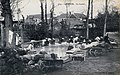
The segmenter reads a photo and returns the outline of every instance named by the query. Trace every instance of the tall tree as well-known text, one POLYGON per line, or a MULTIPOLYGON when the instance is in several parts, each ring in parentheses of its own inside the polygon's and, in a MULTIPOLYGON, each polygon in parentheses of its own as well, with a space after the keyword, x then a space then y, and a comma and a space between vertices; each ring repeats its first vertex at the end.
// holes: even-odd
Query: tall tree
POLYGON ((3 12, 2 12, 4 17, 5 25, 5 34, 4 43, 4 47, 10 47, 9 42, 9 29, 12 28, 13 22, 12 17, 12 13, 11 15, 12 11, 10 5, 10 0, 1 0, 2 8, 3 8, 3 12))
POLYGON ((52 7, 50 11, 51 24, 51 38, 53 38, 53 20, 54 8, 54 0, 50 0, 52 1, 52 7))
MULTIPOLYGON (((91 21, 93 18, 93 0, 91 0, 91 21)), ((93 26, 93 21, 92 23, 92 28, 93 26)))
POLYGON ((10 0, 10 4, 12 11, 12 12, 16 12, 16 11, 18 8, 17 9, 18 5, 23 1, 21 0, 10 0))
POLYGON ((105 18, 104 29, 104 33, 103 34, 105 37, 106 33, 106 29, 107 25, 106 27, 107 23, 107 19, 108 9, 108 0, 105 0, 105 18))
POLYGON ((41 18, 42 24, 44 21, 44 11, 43 4, 43 0, 40 0, 41 6, 41 18))
POLYGON ((87 31, 86 35, 87 33, 86 38, 89 39, 89 24, 88 26, 89 22, 89 18, 90 6, 90 1, 92 0, 88 0, 88 5, 87 16, 86 23, 87 27, 86 25, 87 29, 87 31))
MULTIPOLYGON (((16 27, 17 25, 13 25, 13 20, 12 19, 14 15, 14 12, 16 12, 16 8, 18 12, 18 7, 17 7, 19 3, 23 0, 10 0, 8 1, 9 0, 5 1, 5 0, 1 0, 2 8, 3 10, 2 10, 2 16, 5 17, 4 19, 5 20, 5 25, 6 27, 5 27, 5 31, 4 34, 5 34, 5 36, 0 36, 4 38, 6 38, 6 39, 4 39, 4 43, 7 41, 7 37, 9 39, 9 36, 8 35, 9 35, 9 30, 12 30, 13 31, 13 38, 12 39, 11 45, 12 47, 15 47, 16 44, 16 27), (6 24, 9 24, 9 27, 6 24), (7 18, 9 16, 9 18, 7 18), (7 22, 8 20, 9 22, 7 22), (7 23, 6 23, 7 22, 7 23)), ((6 43, 6 45, 9 45, 6 43)), ((5 44, 4 44, 5 45, 5 44)))
MULTIPOLYGON (((119 21, 120 15, 119 17, 120 13, 119 12, 113 9, 113 11, 112 12, 108 12, 107 14, 107 18, 106 22, 107 20, 106 27, 106 32, 115 32, 119 30, 118 27, 119 29, 119 21)), ((104 27, 105 21, 104 23, 105 19, 106 13, 98 13, 98 15, 95 20, 95 23, 97 27, 97 28, 101 29, 100 33, 101 31, 103 36, 103 33, 104 27)))
POLYGON ((47 0, 45 0, 45 19, 46 25, 48 23, 47 20, 47 0))

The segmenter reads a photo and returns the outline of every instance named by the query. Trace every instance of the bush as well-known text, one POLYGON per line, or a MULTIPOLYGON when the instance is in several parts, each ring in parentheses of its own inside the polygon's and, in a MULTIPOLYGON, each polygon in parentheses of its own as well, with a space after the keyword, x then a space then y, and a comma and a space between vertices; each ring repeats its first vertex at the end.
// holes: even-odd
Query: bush
POLYGON ((0 63, 1 71, 3 75, 14 75, 22 73, 25 67, 24 63, 20 56, 18 54, 16 49, 8 48, 0 48, 0 55, 1 53, 0 58, 0 63))

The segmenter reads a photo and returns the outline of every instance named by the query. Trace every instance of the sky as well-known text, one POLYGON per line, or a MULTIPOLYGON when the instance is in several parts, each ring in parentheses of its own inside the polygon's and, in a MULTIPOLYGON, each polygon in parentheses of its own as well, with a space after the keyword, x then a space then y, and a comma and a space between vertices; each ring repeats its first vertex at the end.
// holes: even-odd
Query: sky
MULTIPOLYGON (((64 5, 66 2, 70 2, 74 4, 75 5, 70 5, 68 8, 69 12, 76 13, 82 13, 86 14, 87 12, 87 8, 88 0, 54 0, 55 6, 54 11, 55 9, 54 14, 54 16, 61 15, 59 14, 66 13, 66 6, 64 5)), ((21 14, 19 15, 24 15, 26 17, 28 15, 40 14, 41 13, 40 6, 40 0, 22 0, 21 4, 20 2, 19 5, 20 10, 21 8, 21 14)), ((105 0, 94 0, 94 12, 93 10, 94 16, 96 16, 98 12, 104 12, 105 0)), ((107 0, 110 2, 108 3, 110 8, 112 6, 118 6, 116 7, 120 8, 120 0, 107 0)), ((50 13, 51 5, 51 0, 47 0, 48 8, 48 13, 50 13)))

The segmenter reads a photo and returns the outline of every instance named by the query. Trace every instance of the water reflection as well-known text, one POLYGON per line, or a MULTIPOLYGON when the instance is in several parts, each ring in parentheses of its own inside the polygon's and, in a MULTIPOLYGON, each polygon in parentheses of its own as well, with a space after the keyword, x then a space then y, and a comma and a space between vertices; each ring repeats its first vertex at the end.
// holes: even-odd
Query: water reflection
POLYGON ((38 51, 42 51, 40 50, 45 51, 49 54, 53 53, 57 54, 58 57, 64 57, 65 55, 66 49, 67 51, 68 45, 66 44, 59 44, 61 45, 56 45, 46 46, 39 48, 35 49, 38 51))

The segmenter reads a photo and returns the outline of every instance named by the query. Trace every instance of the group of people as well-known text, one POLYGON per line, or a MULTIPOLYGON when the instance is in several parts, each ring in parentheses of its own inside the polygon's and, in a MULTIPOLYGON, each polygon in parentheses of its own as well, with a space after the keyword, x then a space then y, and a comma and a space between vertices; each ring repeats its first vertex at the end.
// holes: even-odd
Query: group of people
POLYGON ((49 44, 55 44, 55 39, 53 38, 49 40, 48 39, 47 37, 44 44, 44 46, 49 46, 49 44))
POLYGON ((107 33, 104 37, 100 36, 102 37, 96 37, 95 40, 99 42, 102 42, 103 41, 108 44, 111 44, 109 38, 108 34, 107 33))
POLYGON ((63 38, 59 38, 59 43, 65 42, 72 43, 76 43, 82 41, 83 41, 84 38, 82 36, 80 37, 75 37, 71 36, 69 37, 63 38))
MULTIPOLYGON (((104 44, 106 44, 112 47, 111 43, 110 42, 108 34, 107 33, 104 37, 100 36, 100 37, 97 36, 96 38, 91 40, 92 39, 87 39, 82 36, 78 37, 75 37, 71 36, 68 40, 67 42, 70 43, 77 43, 84 46, 84 44, 87 45, 87 44, 91 44, 93 42, 98 42, 99 43, 104 42, 104 44)), ((70 50, 72 48, 70 45, 70 50)), ((68 47, 68 49, 69 49, 69 48, 68 47)))

